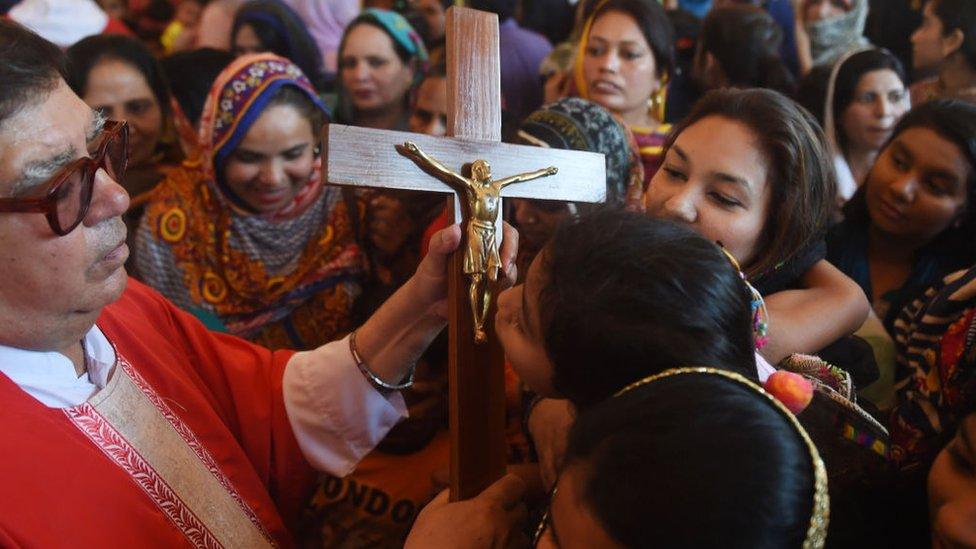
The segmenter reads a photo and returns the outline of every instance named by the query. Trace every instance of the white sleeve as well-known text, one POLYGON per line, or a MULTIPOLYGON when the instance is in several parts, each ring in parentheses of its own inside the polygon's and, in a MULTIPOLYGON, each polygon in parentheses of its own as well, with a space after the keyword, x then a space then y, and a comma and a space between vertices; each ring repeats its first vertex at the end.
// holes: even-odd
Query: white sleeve
POLYGON ((758 378, 760 383, 764 383, 771 375, 777 371, 757 350, 755 354, 758 378))
POLYGON ((355 364, 350 351, 347 338, 324 345, 315 350, 296 353, 289 361, 284 372, 283 393, 285 408, 296 439, 306 459, 317 469, 341 477, 351 473, 359 461, 376 446, 393 426, 407 416, 407 409, 400 393, 382 394, 369 383, 355 364))

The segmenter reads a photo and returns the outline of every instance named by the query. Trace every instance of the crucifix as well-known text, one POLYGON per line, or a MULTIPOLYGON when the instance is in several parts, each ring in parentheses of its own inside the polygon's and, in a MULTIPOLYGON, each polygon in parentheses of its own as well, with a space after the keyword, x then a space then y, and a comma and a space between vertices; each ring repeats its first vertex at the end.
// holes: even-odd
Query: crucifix
POLYGON ((450 475, 451 500, 472 498, 505 473, 505 424, 504 357, 491 323, 498 284, 483 280, 486 291, 484 303, 472 298, 471 264, 490 263, 488 245, 499 246, 502 233, 500 215, 491 218, 495 230, 487 231, 488 218, 476 209, 485 205, 472 199, 470 193, 460 201, 457 193, 469 182, 491 181, 491 172, 506 176, 494 182, 498 188, 489 205, 496 214, 501 211, 501 196, 565 201, 600 202, 605 198, 605 161, 602 154, 499 143, 501 136, 501 107, 498 21, 496 15, 456 6, 447 11, 447 59, 448 139, 417 134, 329 124, 323 132, 323 176, 329 184, 402 189, 449 193, 448 208, 454 223, 478 221, 479 230, 467 229, 458 250, 452 254, 449 269, 449 405, 451 438, 450 475), (472 237, 481 238, 482 256, 473 261, 472 237), (460 174, 463 165, 472 165, 471 178, 460 174), (475 342, 480 318, 484 342, 475 342))

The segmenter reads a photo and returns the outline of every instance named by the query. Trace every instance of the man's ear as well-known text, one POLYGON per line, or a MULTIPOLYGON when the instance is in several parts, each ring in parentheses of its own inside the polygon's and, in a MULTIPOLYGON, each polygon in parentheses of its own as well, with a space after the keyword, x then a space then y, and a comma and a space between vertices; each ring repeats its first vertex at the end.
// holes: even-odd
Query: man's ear
POLYGON ((941 38, 942 46, 942 51, 943 57, 948 58, 960 50, 965 39, 965 36, 961 29, 955 29, 941 38))

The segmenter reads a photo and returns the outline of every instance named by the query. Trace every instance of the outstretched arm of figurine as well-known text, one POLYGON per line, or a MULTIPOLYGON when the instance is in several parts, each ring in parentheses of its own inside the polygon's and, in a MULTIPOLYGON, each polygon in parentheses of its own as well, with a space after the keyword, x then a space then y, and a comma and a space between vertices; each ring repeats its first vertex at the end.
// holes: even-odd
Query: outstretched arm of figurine
POLYGON ((557 167, 551 166, 546 168, 530 172, 515 175, 495 181, 499 188, 503 188, 508 185, 527 181, 548 176, 555 175, 558 171, 557 167))
POLYGON ((448 168, 442 163, 421 150, 415 143, 408 141, 402 146, 411 154, 414 161, 422 167, 427 167, 443 178, 448 180, 448 184, 453 183, 466 188, 470 187, 470 182, 465 178, 448 168))

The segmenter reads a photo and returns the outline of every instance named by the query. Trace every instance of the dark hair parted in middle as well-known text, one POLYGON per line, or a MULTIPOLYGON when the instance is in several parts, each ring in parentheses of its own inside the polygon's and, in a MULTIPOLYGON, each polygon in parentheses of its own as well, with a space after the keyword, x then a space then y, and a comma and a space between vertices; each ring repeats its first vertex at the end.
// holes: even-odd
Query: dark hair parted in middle
MULTIPOLYGON (((851 55, 838 70, 834 88, 833 102, 831 106, 835 123, 842 120, 844 113, 855 99, 854 94, 863 76, 871 72, 881 70, 890 70, 895 73, 907 90, 907 79, 904 68, 899 60, 886 50, 880 49, 869 49, 851 55)), ((836 131, 837 142, 842 151, 846 151, 848 146, 848 139, 844 131, 836 131)))
POLYGON ((632 17, 649 45, 652 51, 656 65, 656 73, 658 77, 673 76, 675 62, 674 33, 674 28, 665 10, 657 0, 607 0, 603 2, 590 2, 588 8, 593 5, 591 19, 594 21, 604 14, 613 11, 624 13, 632 17))
POLYGON ((757 248, 757 257, 751 264, 742 266, 751 280, 771 271, 822 237, 831 218, 836 190, 836 178, 832 163, 832 155, 822 130, 812 115, 788 98, 775 91, 760 89, 716 89, 708 92, 696 103, 688 117, 674 130, 665 143, 665 153, 685 129, 710 116, 717 116, 743 124, 751 130, 766 160, 770 205, 757 248))
POLYGON ((815 476, 812 454, 795 428, 769 400, 743 384, 716 375, 688 374, 662 378, 624 393, 580 414, 570 432, 565 461, 567 468, 578 467, 580 472, 574 492, 579 495, 579 505, 589 511, 613 539, 626 547, 645 547, 650 539, 659 547, 760 548, 803 547, 814 509, 815 476))
MULTIPOLYGON (((935 98, 909 110, 895 127, 885 149, 899 135, 909 129, 919 127, 930 129, 959 148, 968 164, 969 170, 966 182, 966 207, 958 224, 952 224, 941 233, 933 238, 926 246, 947 256, 958 256, 964 265, 976 260, 976 176, 976 106, 960 100, 935 98)), ((855 223, 870 223, 865 196, 864 185, 844 207, 845 217, 855 223)))
POLYGON ((324 87, 324 64, 320 50, 299 15, 281 0, 250 0, 239 8, 234 18, 231 35, 233 39, 244 25, 249 26, 260 41, 263 51, 270 52, 290 60, 302 70, 315 88, 321 91, 324 87))
POLYGON ((159 62, 148 48, 137 39, 121 35, 94 35, 83 39, 67 49, 68 68, 67 83, 75 93, 81 97, 85 97, 89 74, 99 62, 109 59, 121 61, 135 68, 143 75, 157 102, 165 120, 169 117, 170 107, 168 83, 159 62))
POLYGON ((719 247, 686 227, 629 212, 604 209, 562 226, 542 253, 541 264, 544 281, 538 297, 538 309, 545 350, 553 366, 553 387, 582 408, 607 398, 628 383, 670 368, 691 365, 704 365, 732 370, 754 379, 756 375, 750 294, 741 278, 719 247))

